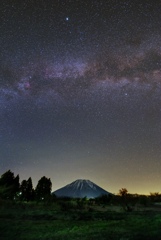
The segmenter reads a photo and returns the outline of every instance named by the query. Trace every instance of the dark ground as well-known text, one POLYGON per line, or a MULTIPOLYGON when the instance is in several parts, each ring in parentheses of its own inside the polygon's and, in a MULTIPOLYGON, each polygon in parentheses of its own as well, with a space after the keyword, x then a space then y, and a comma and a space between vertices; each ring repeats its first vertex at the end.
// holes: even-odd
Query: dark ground
POLYGON ((0 239, 3 240, 66 240, 93 240, 97 239, 101 240, 105 239, 114 240, 161 240, 161 211, 160 207, 146 208, 140 208, 131 212, 127 212, 118 206, 101 206, 83 207, 82 209, 78 209, 67 204, 66 203, 45 205, 33 203, 9 203, 0 202, 0 239))

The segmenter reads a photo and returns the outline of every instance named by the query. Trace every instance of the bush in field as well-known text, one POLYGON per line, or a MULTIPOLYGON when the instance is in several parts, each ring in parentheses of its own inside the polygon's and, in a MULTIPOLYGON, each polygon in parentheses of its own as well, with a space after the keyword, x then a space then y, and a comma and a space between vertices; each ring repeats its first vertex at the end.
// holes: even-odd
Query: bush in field
POLYGON ((147 207, 150 203, 150 198, 148 196, 144 195, 140 195, 138 201, 139 199, 139 204, 144 205, 142 206, 147 207))
POLYGON ((87 198, 85 197, 83 198, 78 198, 76 201, 77 205, 77 209, 82 210, 86 208, 87 202, 87 198))
POLYGON ((107 204, 111 203, 113 196, 110 194, 108 195, 104 194, 106 195, 102 195, 99 197, 95 198, 96 203, 99 204, 107 205, 107 204))
POLYGON ((160 192, 153 192, 155 193, 150 193, 150 196, 149 196, 151 203, 160 202, 161 202, 161 194, 158 193, 160 192))
POLYGON ((61 199, 61 201, 60 199, 58 203, 62 211, 69 211, 75 209, 76 207, 74 203, 75 202, 71 202, 73 201, 69 199, 68 200, 64 199, 61 199))

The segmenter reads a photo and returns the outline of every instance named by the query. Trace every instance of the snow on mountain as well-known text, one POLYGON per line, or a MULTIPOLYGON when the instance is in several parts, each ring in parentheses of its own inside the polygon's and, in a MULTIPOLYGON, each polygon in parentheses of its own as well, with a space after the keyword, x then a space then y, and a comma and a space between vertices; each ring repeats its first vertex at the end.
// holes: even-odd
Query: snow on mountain
POLYGON ((52 193, 54 194, 58 197, 64 197, 81 198, 85 197, 89 198, 93 198, 98 197, 102 195, 109 195, 110 193, 105 190, 89 180, 79 179, 59 189, 52 193))

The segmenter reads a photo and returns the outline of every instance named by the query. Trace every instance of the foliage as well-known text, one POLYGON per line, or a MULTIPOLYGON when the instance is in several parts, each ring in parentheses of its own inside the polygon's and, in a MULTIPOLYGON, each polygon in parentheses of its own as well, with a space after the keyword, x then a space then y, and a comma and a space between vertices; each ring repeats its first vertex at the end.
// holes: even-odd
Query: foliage
POLYGON ((107 211, 106 209, 99 211, 97 210, 97 206, 94 207, 92 212, 85 210, 76 210, 67 212, 63 211, 56 205, 48 206, 49 205, 44 206, 41 201, 38 205, 34 202, 16 203, 12 204, 6 201, 0 201, 0 225, 1 239, 26 240, 47 240, 51 239, 60 240, 60 239, 73 240, 87 240, 106 239, 117 240, 124 239, 137 240, 160 239, 161 233, 161 212, 156 210, 150 211, 144 211, 142 207, 140 211, 127 213, 123 212, 117 212, 115 208, 107 211))
POLYGON ((110 203, 112 201, 113 195, 109 194, 110 195, 104 194, 106 195, 101 195, 101 196, 96 198, 95 200, 97 204, 101 204, 105 205, 110 203))
POLYGON ((158 193, 160 192, 153 192, 155 193, 150 193, 150 196, 149 197, 152 203, 159 202, 161 202, 161 194, 158 193))
POLYGON ((119 191, 119 195, 123 197, 126 197, 128 192, 129 191, 125 188, 121 188, 119 191))
POLYGON ((3 174, 0 179, 0 197, 4 199, 8 199, 13 200, 18 192, 19 190, 20 185, 19 182, 19 175, 18 175, 15 177, 13 172, 12 172, 9 170, 3 174))
POLYGON ((49 199, 51 196, 52 184, 50 178, 46 178, 44 175, 38 182, 38 183, 35 189, 35 195, 37 200, 45 200, 43 201, 49 200, 49 199))
POLYGON ((86 206, 87 202, 87 198, 85 197, 81 199, 79 197, 76 201, 77 203, 77 208, 80 210, 84 209, 86 206))
POLYGON ((139 201, 138 202, 145 207, 147 207, 150 203, 150 198, 149 197, 144 195, 140 195, 138 199, 139 201))
POLYGON ((32 181, 31 177, 27 180, 23 180, 20 187, 20 191, 19 195, 21 200, 28 201, 34 200, 33 199, 34 197, 34 193, 32 181))
POLYGON ((121 188, 119 191, 119 195, 121 196, 122 202, 122 206, 125 211, 132 211, 132 208, 129 206, 128 201, 128 190, 125 188, 121 188))

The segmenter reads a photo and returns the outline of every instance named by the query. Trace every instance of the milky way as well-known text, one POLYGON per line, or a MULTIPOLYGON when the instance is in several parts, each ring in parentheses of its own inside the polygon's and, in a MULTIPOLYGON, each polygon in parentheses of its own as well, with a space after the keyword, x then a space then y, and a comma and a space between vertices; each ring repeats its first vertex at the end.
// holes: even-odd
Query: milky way
POLYGON ((0 43, 1 48, 0 63, 0 88, 1 140, 0 173, 10 169, 20 174, 22 179, 32 176, 34 183, 43 175, 48 175, 53 181, 53 190, 77 178, 89 178, 111 192, 115 192, 122 187, 126 187, 132 191, 141 192, 160 191, 161 182, 160 178, 161 136, 161 20, 160 12, 161 8, 160 2, 142 1, 71 1, 37 1, 33 4, 28 1, 10 3, 12 2, 7 0, 2 2, 0 28, 1 32, 0 43))

